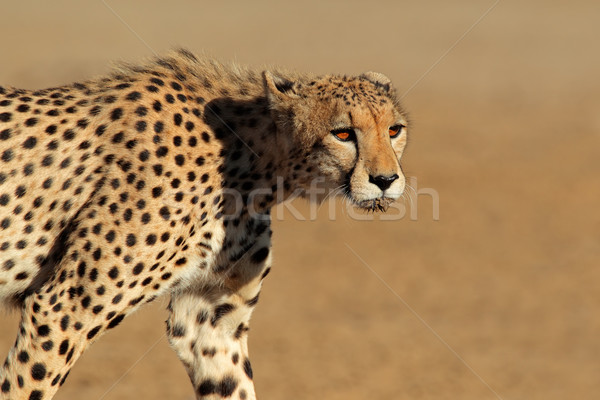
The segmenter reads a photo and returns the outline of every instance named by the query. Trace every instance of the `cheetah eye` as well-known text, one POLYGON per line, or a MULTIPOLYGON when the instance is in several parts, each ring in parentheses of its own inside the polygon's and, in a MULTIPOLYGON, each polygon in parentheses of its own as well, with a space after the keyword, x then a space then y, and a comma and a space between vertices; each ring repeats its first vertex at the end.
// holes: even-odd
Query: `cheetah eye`
POLYGON ((391 126, 389 129, 389 134, 391 138, 395 138, 395 137, 399 136, 399 135, 404 127, 406 126, 399 124, 397 125, 391 126))
POLYGON ((340 129, 336 129, 331 131, 332 134, 339 140, 344 142, 352 140, 355 138, 355 133, 354 129, 350 128, 342 128, 340 129))

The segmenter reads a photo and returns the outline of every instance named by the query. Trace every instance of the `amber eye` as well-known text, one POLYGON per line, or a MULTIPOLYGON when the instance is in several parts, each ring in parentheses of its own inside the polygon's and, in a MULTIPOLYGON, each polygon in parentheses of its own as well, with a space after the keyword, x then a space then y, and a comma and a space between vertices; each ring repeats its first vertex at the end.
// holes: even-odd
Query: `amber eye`
POLYGON ((395 125, 389 128, 389 134, 391 138, 395 138, 396 137, 401 133, 402 129, 404 126, 400 124, 396 125, 395 125))
POLYGON ((353 129, 349 128, 344 128, 340 129, 332 130, 331 132, 338 140, 343 141, 348 141, 352 140, 355 136, 355 133, 353 129))

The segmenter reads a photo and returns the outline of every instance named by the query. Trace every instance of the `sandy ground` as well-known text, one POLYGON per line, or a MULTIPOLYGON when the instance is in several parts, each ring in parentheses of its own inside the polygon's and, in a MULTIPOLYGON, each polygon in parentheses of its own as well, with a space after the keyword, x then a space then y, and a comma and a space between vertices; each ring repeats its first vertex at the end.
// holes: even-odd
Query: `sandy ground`
MULTIPOLYGON (((598 2, 501 2, 473 27, 492 5, 493 1, 425 2, 296 2, 272 4, 267 2, 108 2, 114 13, 101 2, 52 1, 4 4, 1 13, 0 83, 31 88, 51 86, 107 71, 110 60, 135 60, 178 44, 214 56, 256 66, 275 64, 316 72, 356 73, 373 69, 389 74, 398 87, 415 123, 403 166, 419 192, 402 219, 400 206, 393 220, 360 221, 339 203, 335 214, 323 207, 315 220, 297 220, 288 210, 275 223, 275 263, 253 320, 249 345, 260 399, 594 399, 600 390, 600 210, 600 112, 600 70, 598 2)), ((57 399, 192 399, 194 394, 184 370, 163 337, 166 299, 141 310, 103 338, 82 357, 57 399)), ((0 352, 6 353, 15 339, 17 316, 2 314, 0 326, 0 352)), ((300 201, 293 205, 308 219, 310 210, 300 201)))

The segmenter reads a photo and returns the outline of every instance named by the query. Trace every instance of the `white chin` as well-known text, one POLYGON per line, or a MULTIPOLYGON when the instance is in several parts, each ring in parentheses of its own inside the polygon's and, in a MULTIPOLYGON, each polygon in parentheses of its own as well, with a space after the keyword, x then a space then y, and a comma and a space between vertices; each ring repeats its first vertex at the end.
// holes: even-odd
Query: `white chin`
POLYGON ((359 208, 368 211, 380 211, 384 212, 388 210, 389 205, 395 201, 395 198, 384 196, 386 197, 380 197, 369 199, 357 200, 359 199, 352 199, 355 205, 359 208))

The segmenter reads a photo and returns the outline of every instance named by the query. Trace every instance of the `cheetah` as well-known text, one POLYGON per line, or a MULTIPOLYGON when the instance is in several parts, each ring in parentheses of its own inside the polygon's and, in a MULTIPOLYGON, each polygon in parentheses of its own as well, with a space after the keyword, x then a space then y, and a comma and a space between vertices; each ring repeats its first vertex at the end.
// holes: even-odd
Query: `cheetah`
POLYGON ((315 179, 322 178, 325 187, 343 195, 360 210, 384 210, 403 193, 405 180, 399 163, 407 141, 407 119, 389 78, 373 71, 352 77, 337 75, 315 76, 275 70, 257 71, 197 57, 187 50, 178 50, 139 65, 122 65, 106 77, 38 91, 0 87, 0 302, 21 310, 19 334, 0 371, 0 399, 51 399, 85 349, 108 330, 117 327, 128 314, 168 292, 167 338, 186 368, 198 399, 234 398, 255 399, 247 342, 250 316, 259 298, 262 283, 272 267, 270 209, 299 190, 306 194, 315 179))

